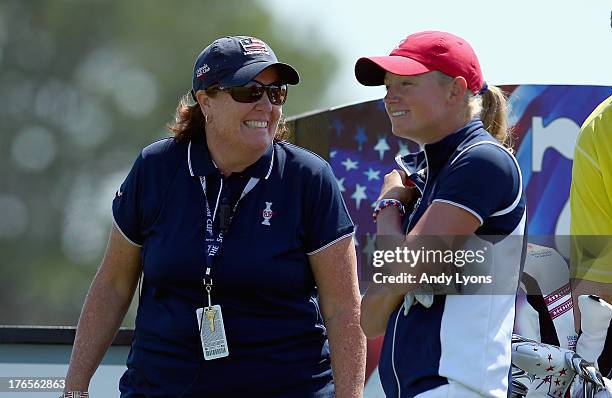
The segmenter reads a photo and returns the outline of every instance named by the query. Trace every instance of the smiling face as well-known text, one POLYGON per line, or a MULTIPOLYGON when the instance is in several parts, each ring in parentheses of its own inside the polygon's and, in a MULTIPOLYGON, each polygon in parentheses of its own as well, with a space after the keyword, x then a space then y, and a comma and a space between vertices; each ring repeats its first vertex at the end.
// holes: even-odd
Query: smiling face
MULTIPOLYGON (((239 163, 243 161, 249 165, 258 159, 272 142, 277 130, 282 111, 282 106, 272 105, 266 93, 258 101, 251 103, 243 103, 235 101, 228 92, 219 91, 212 95, 204 95, 200 101, 204 113, 208 118, 209 122, 206 126, 206 136, 208 145, 214 160, 220 166, 222 162, 219 158, 232 159, 232 163, 239 163)), ((257 75, 253 80, 265 85, 280 81, 275 67, 269 67, 257 75)), ((198 91, 199 99, 202 92, 198 91)))
POLYGON ((446 128, 450 117, 449 100, 449 91, 446 84, 442 84, 437 72, 430 72, 413 76, 401 76, 387 72, 384 79, 387 92, 384 98, 384 104, 391 122, 394 135, 410 139, 421 144, 437 141, 446 128))

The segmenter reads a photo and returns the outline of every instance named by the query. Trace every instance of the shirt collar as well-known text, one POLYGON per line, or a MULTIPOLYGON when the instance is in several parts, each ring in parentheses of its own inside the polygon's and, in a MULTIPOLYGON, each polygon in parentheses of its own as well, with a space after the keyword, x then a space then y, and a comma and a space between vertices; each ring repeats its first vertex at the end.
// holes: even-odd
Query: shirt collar
POLYGON ((206 176, 218 171, 212 160, 203 133, 195 133, 192 137, 188 145, 187 152, 187 160, 189 169, 191 176, 206 176))
POLYGON ((396 161, 401 168, 404 169, 417 185, 424 185, 425 178, 424 173, 426 167, 430 173, 434 172, 443 167, 454 152, 459 146, 463 142, 475 131, 484 128, 481 119, 473 119, 464 126, 440 140, 436 142, 424 145, 424 148, 418 152, 413 152, 401 157, 397 157, 396 161))
POLYGON ((424 145, 424 152, 427 154, 428 168, 430 172, 439 169, 445 165, 453 153, 456 151, 460 144, 470 137, 474 131, 484 128, 481 119, 475 119, 470 121, 465 125, 459 129, 436 142, 424 145))
POLYGON ((262 156, 254 163, 249 166, 243 171, 237 174, 245 175, 249 177, 268 179, 272 171, 273 166, 274 162, 274 144, 270 144, 262 156))
MULTIPOLYGON (((191 139, 188 145, 187 152, 187 160, 189 169, 191 176, 207 176, 217 171, 217 167, 215 166, 204 138, 204 134, 196 134, 191 139)), ((241 172, 235 174, 241 174, 249 177, 262 178, 267 179, 270 175, 273 167, 274 159, 274 144, 271 144, 260 158, 241 172)))

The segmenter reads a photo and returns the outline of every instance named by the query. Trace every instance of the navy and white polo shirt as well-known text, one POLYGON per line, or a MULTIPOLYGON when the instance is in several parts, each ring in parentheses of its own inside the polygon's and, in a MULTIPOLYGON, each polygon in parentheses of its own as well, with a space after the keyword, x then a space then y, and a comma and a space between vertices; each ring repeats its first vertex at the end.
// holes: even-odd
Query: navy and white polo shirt
POLYGON ((317 292, 308 257, 353 233, 354 227, 346 208, 329 164, 316 155, 288 143, 274 143, 256 163, 224 180, 222 192, 230 202, 236 202, 247 181, 256 177, 258 183, 239 202, 229 229, 225 234, 221 254, 216 257, 211 276, 213 280, 212 303, 221 305, 230 355, 224 358, 204 362, 195 310, 208 304, 202 282, 206 266, 205 221, 205 201, 199 176, 206 176, 208 200, 216 200, 222 179, 211 159, 203 135, 186 143, 177 143, 171 138, 157 142, 143 149, 113 202, 113 214, 116 225, 130 242, 141 247, 144 276, 136 320, 135 333, 127 363, 128 369, 120 381, 120 388, 124 397, 140 394, 149 397, 207 396, 328 397, 334 392, 327 335, 317 300, 317 292))
POLYGON ((452 204, 472 213, 481 223, 475 234, 485 239, 496 236, 490 243, 494 249, 494 260, 486 264, 494 278, 510 288, 503 294, 491 291, 487 294, 436 296, 430 309, 416 303, 405 316, 402 305, 391 314, 385 335, 379 367, 383 387, 388 397, 410 397, 449 383, 458 383, 468 391, 488 397, 507 397, 511 361, 511 337, 514 321, 515 295, 524 259, 526 214, 526 209, 519 166, 513 155, 504 148, 485 130, 480 120, 473 120, 464 127, 435 143, 425 145, 421 152, 398 158, 398 163, 416 184, 422 194, 411 215, 403 220, 407 233, 413 228, 428 207, 436 201, 452 204))

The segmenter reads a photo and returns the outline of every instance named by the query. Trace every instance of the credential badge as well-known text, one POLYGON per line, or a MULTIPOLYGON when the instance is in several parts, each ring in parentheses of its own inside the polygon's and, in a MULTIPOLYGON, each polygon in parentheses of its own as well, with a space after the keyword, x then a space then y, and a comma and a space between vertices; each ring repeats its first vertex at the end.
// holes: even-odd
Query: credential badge
POLYGON ((274 214, 271 208, 271 207, 273 203, 271 202, 264 202, 266 203, 266 207, 263 211, 263 220, 261 224, 264 225, 271 226, 270 222, 269 222, 273 215, 274 214))

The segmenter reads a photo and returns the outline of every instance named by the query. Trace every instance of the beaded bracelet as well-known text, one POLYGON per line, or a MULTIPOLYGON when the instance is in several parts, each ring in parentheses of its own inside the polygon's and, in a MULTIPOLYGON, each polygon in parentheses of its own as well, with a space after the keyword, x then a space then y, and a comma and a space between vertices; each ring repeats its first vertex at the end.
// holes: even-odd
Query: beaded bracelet
POLYGON ((394 206, 398 208, 399 212, 402 217, 405 213, 405 209, 403 205, 400 200, 394 199, 381 199, 377 204, 374 210, 373 215, 373 219, 375 223, 379 214, 381 210, 385 208, 390 206, 394 206))

